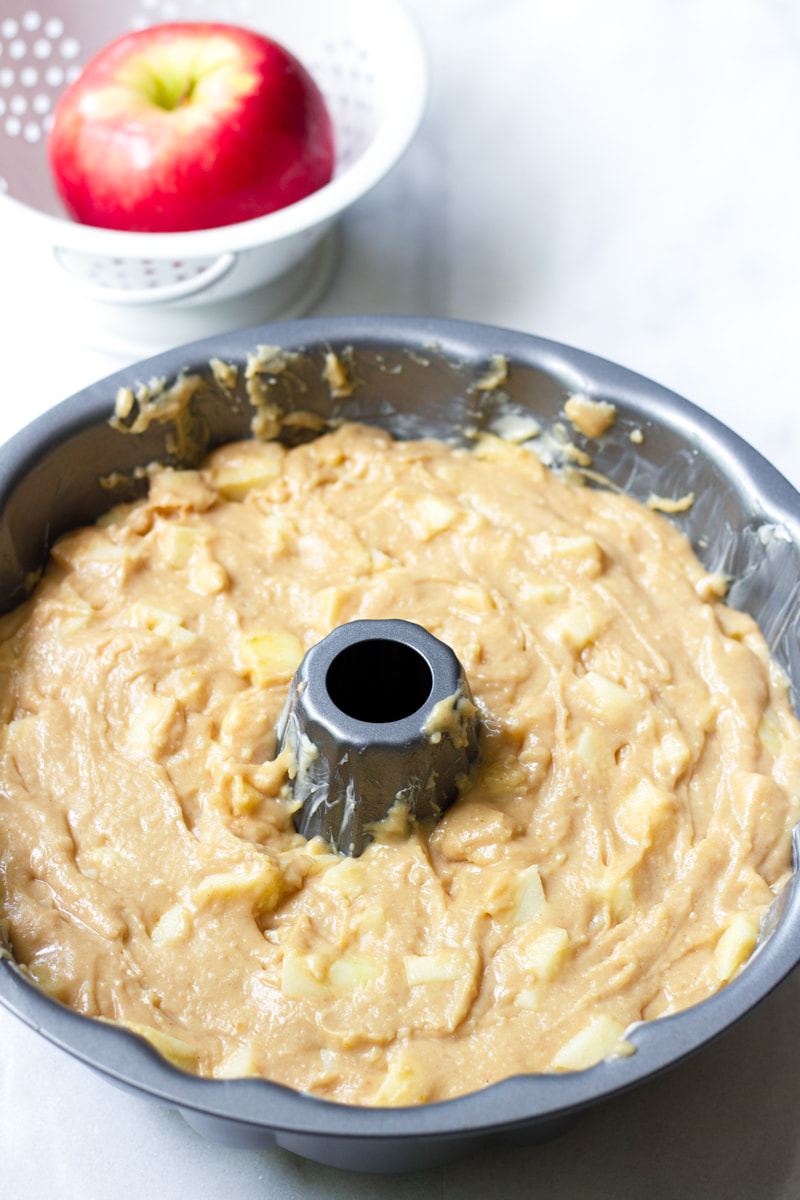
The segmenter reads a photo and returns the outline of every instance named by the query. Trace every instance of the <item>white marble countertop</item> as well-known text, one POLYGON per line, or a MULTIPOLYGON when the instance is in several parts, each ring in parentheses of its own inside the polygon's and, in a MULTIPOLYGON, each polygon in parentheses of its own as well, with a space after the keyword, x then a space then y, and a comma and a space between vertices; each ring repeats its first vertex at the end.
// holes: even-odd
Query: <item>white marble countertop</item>
MULTIPOLYGON (((467 318, 522 329, 582 347, 651 376, 716 414, 800 486, 800 413, 795 356, 800 322, 800 10, 794 0, 614 0, 408 0, 428 44, 432 75, 430 104, 418 138, 400 165, 342 221, 340 270, 315 313, 392 312, 467 318)), ((176 1115, 115 1090, 0 1010, 0 1194, 7 1196, 110 1200, 151 1195, 163 1200, 226 1196, 441 1198, 550 1196, 584 1200, 623 1196, 788 1200, 800 1195, 800 977, 795 976, 735 1031, 686 1065, 585 1117, 572 1131, 550 1145, 485 1154, 456 1165, 405 1176, 363 1176, 330 1170, 279 1151, 253 1153, 206 1143, 176 1115)), ((72 314, 43 292, 43 266, 0 227, 0 340, 4 362, 0 439, 77 388, 123 365, 121 360, 83 345, 72 314)))

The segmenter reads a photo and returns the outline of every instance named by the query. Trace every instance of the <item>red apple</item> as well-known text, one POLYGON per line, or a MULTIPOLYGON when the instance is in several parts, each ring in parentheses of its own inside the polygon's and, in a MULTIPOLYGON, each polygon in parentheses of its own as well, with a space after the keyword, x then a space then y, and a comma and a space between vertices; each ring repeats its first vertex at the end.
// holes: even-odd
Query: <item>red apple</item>
POLYGON ((178 23, 156 26, 118 38, 92 59, 76 82, 65 91, 56 107, 48 148, 55 184, 69 213, 80 222, 114 229, 157 232, 202 229, 244 221, 292 204, 329 182, 334 167, 333 130, 323 97, 305 68, 279 44, 250 30, 220 24, 178 23))

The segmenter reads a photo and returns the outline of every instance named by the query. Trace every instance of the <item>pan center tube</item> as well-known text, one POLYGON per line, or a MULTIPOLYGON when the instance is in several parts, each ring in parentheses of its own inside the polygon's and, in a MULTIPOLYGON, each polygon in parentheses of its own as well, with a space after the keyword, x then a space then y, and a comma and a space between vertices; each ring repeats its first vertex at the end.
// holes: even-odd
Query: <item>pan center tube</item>
POLYGON ((384 638, 369 637, 351 642, 339 652, 329 666, 325 682, 330 699, 345 715, 361 722, 372 723, 387 723, 405 720, 419 710, 429 698, 433 684, 433 675, 425 657, 414 647, 406 642, 384 638))
POLYGON ((293 679, 277 729, 279 749, 291 748, 296 768, 291 785, 295 828, 308 838, 319 836, 345 854, 358 856, 373 838, 373 828, 401 804, 409 827, 420 821, 436 820, 457 796, 478 753, 478 717, 463 668, 452 649, 416 623, 391 619, 355 621, 339 627, 308 651, 293 679))

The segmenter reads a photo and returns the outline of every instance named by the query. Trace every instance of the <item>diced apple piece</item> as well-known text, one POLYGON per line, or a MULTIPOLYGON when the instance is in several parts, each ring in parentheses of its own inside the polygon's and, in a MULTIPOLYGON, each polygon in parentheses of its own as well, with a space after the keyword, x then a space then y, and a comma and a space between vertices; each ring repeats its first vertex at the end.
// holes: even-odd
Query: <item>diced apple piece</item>
POLYGON ((486 912, 506 925, 516 926, 525 924, 526 920, 535 918, 543 909, 546 902, 538 868, 534 865, 522 871, 511 867, 499 867, 488 876, 486 887, 483 893, 483 900, 486 912))
POLYGON ((375 1105, 381 1107, 406 1106, 424 1103, 428 1097, 418 1070, 408 1056, 402 1052, 393 1060, 374 1100, 375 1105))
POLYGON ((297 550, 298 542, 297 528, 289 518, 279 514, 268 514, 264 519, 262 525, 264 535, 265 545, 277 555, 285 553, 293 553, 297 550))
POLYGON ((778 719, 773 709, 769 706, 765 711, 761 719, 758 732, 761 743, 765 750, 775 759, 780 755, 783 743, 783 737, 778 719))
POLYGON ((338 1074, 341 1068, 340 1051, 324 1046, 320 1048, 319 1054, 320 1060, 324 1069, 327 1073, 334 1073, 338 1074))
POLYGON ((525 967, 536 980, 552 980, 559 972, 569 952, 570 940, 566 930, 557 926, 546 926, 526 941, 521 957, 525 967))
POLYGON ((143 1037, 167 1059, 179 1068, 188 1072, 196 1073, 198 1068, 198 1053, 193 1047, 184 1041, 151 1026, 129 1021, 115 1022, 143 1037))
POLYGON ((335 441, 329 441, 324 438, 313 443, 313 454, 319 465, 334 468, 343 466, 346 461, 344 449, 335 441))
POLYGON ((515 757, 507 756, 498 759, 487 767, 480 776, 481 785, 490 796, 507 797, 524 788, 526 781, 526 773, 515 757))
POLYGON ((131 725, 125 733, 125 747, 129 752, 149 754, 162 745, 165 733, 176 712, 176 704, 173 698, 154 696, 147 700, 143 706, 135 715, 131 725))
POLYGON ((460 980, 468 971, 468 965, 465 953, 458 950, 443 950, 424 955, 405 955, 405 967, 408 986, 445 983, 460 980))
POLYGON ((45 966, 41 964, 32 964, 27 968, 27 972, 40 988, 55 999, 66 1001, 69 994, 69 983, 66 979, 56 976, 45 966))
POLYGON ((165 636, 171 648, 177 651, 184 650, 194 645, 197 640, 197 634, 176 623, 165 636))
POLYGON ((325 873, 324 881, 326 885, 334 888, 341 893, 351 899, 359 895, 363 890, 366 877, 366 867, 357 859, 345 858, 325 873))
POLYGON ((291 950, 283 957, 281 973, 281 990, 288 999, 308 999, 317 1000, 325 998, 330 994, 324 981, 315 973, 307 956, 291 950))
POLYGON ((250 869, 236 870, 207 876, 193 891, 192 898, 197 905, 219 902, 250 901, 254 908, 264 911, 272 910, 280 898, 282 890, 282 875, 280 870, 275 864, 269 863, 256 870, 250 869))
POLYGON ((59 538, 52 547, 51 556, 56 563, 77 568, 82 564, 96 562, 121 562, 125 555, 124 549, 111 541, 107 533, 99 528, 76 530, 59 538))
POLYGON ((194 643, 197 639, 197 635, 183 626, 182 617, 178 614, 143 603, 135 603, 129 610, 130 618, 135 626, 146 629, 162 637, 176 649, 183 649, 194 643))
POLYGON ((627 1045, 622 1038, 625 1027, 619 1021, 607 1014, 599 1014, 589 1020, 585 1026, 564 1044, 554 1057, 551 1064, 553 1071, 569 1071, 582 1070, 592 1066, 613 1054, 625 1054, 627 1045))
POLYGON ((494 417, 491 423, 492 432, 508 442, 519 444, 529 441, 541 435, 541 426, 532 414, 505 413, 494 417))
POLYGON ((81 537, 79 552, 76 556, 76 562, 87 563, 120 564, 126 560, 127 552, 124 547, 113 542, 103 533, 98 530, 85 530, 75 537, 81 537))
POLYGON ((628 723, 634 718, 636 710, 636 700, 623 686, 600 673, 592 670, 587 672, 575 685, 583 701, 592 713, 602 722, 617 725, 623 725, 628 723))
POLYGON ((376 904, 370 907, 356 917, 353 926, 355 932, 360 935, 379 934, 386 928, 386 912, 381 905, 376 904))
POLYGON ((218 492, 228 500, 241 501, 255 488, 264 487, 280 474, 285 451, 278 442, 262 442, 252 446, 231 448, 226 457, 221 450, 212 460, 212 482, 218 492))
POLYGON ((515 1003, 518 1007, 528 1011, 535 1011, 541 1007, 546 993, 545 984, 540 981, 536 981, 529 987, 524 988, 519 992, 515 998, 515 1003))
POLYGON ((538 605, 542 604, 549 605, 565 602, 570 597, 569 588, 562 584, 539 584, 523 583, 520 592, 521 599, 527 603, 538 605))
POLYGON ((530 450, 516 445, 502 438, 489 433, 482 433, 477 440, 474 447, 473 453, 476 458, 492 462, 506 462, 524 467, 526 472, 538 479, 543 478, 544 470, 540 461, 530 450))
POLYGON ((617 814, 617 824, 622 834, 639 846, 650 844, 655 833, 674 813, 674 801, 672 795, 665 790, 657 787, 647 779, 642 778, 623 802, 617 814))
POLYGON ((511 442, 505 440, 494 434, 484 432, 480 435, 475 444, 473 451, 475 458, 487 461, 493 461, 514 459, 518 457, 520 453, 518 447, 511 442))
POLYGON ((124 866, 124 860, 118 851, 108 846, 99 846, 82 852, 80 859, 80 870, 88 878, 95 879, 104 875, 112 876, 124 866))
POLYGON ((59 637, 66 638, 72 636, 87 627, 91 614, 91 610, 83 613, 75 613, 61 617, 57 622, 55 627, 59 637))
POLYGON ((318 621, 324 627, 331 629, 342 623, 347 618, 343 615, 345 606, 352 596, 350 587, 331 586, 319 589, 314 598, 314 602, 318 621))
POLYGON ((736 913, 719 939, 714 950, 714 961, 720 981, 729 982, 751 955, 757 944, 760 931, 760 910, 736 913))
POLYGON ((677 778, 688 766, 690 759, 690 750, 684 738, 675 731, 668 731, 662 738, 657 751, 659 763, 670 773, 673 778, 677 778))
POLYGON ((73 589, 64 585, 61 594, 65 604, 60 605, 53 622, 54 629, 59 637, 69 637, 85 628, 93 615, 94 609, 73 589))
POLYGON ((373 572, 381 572, 392 568, 395 564, 392 558, 384 552, 374 547, 369 549, 370 561, 373 572))
POLYGON ((376 963, 362 957, 350 954, 344 954, 332 963, 328 971, 328 979, 333 990, 338 992, 351 991, 375 981, 380 976, 380 970, 376 963))
POLYGON ((609 754, 607 740, 596 726, 589 724, 585 724, 581 728, 576 741, 576 753, 582 764, 591 771, 600 771, 607 765, 609 754))
POLYGON ((253 682, 256 686, 266 686, 289 681, 304 657, 304 648, 299 638, 286 629, 276 628, 245 637, 243 647, 243 654, 253 682))
POLYGON ((24 742, 26 738, 36 727, 36 717, 32 716, 19 717, 9 722, 4 731, 6 743, 10 749, 24 742))
POLYGON ((87 546, 81 558, 82 562, 89 562, 119 565, 123 564, 127 558, 127 551, 122 547, 102 539, 98 539, 93 543, 87 546))
POLYGON ((242 815, 253 812, 259 805, 263 797, 261 792, 237 774, 232 780, 230 801, 233 814, 242 815))
POLYGON ((572 568, 585 575, 593 577, 601 573, 603 565, 602 552, 600 546, 594 538, 588 535, 581 535, 573 537, 559 537, 554 540, 554 547, 559 558, 565 558, 569 561, 572 568))
POLYGON ((635 892, 633 878, 629 872, 623 872, 618 869, 609 868, 604 873, 600 881, 594 890, 596 897, 607 905, 611 918, 618 923, 626 919, 633 913, 635 899, 635 892))
POLYGON ((618 922, 627 919, 634 911, 635 895, 633 877, 629 874, 617 880, 610 894, 610 907, 613 918, 618 922))
POLYGON ((201 540, 196 531, 184 526, 172 525, 166 527, 161 531, 159 539, 161 549, 165 560, 169 566, 175 569, 183 569, 187 567, 197 547, 201 544, 201 540))
POLYGON ((150 937, 152 942, 157 945, 171 945, 183 941, 188 937, 192 926, 191 917, 185 906, 180 903, 165 911, 156 923, 151 931, 150 937))
POLYGON ((433 496, 426 496, 419 499, 410 507, 409 515, 413 530, 417 538, 422 541, 428 541, 454 524, 460 514, 458 506, 433 496))
POLYGON ((603 622, 596 614, 585 608, 577 607, 569 610, 553 621, 548 630, 548 635, 554 640, 560 641, 577 653, 581 651, 596 639, 603 627, 603 622))
POLYGON ((158 472, 152 477, 149 498, 152 506, 167 511, 205 511, 215 498, 211 490, 204 481, 199 472, 195 470, 181 470, 165 469, 158 472))
POLYGON ((488 612, 493 610, 496 606, 490 592, 483 586, 476 584, 463 584, 454 588, 453 595, 459 606, 465 606, 476 612, 488 612))
POLYGON ((486 848, 505 843, 511 839, 514 828, 512 821, 502 812, 488 805, 476 803, 450 809, 444 820, 440 822, 437 835, 440 851, 452 861, 466 860, 479 861, 484 857, 481 853, 486 848))
POLYGON ((513 909, 512 923, 517 927, 525 924, 541 913, 546 903, 545 895, 538 868, 535 864, 520 873, 515 889, 516 893, 513 909))
POLYGON ((249 1045, 244 1045, 237 1048, 224 1057, 214 1071, 215 1078, 226 1079, 244 1078, 259 1074, 259 1069, 253 1046, 249 1045))
POLYGON ((216 595, 225 590, 228 584, 228 577, 227 573, 222 565, 213 561, 207 561, 196 564, 191 570, 189 582, 191 590, 201 595, 210 596, 216 595))

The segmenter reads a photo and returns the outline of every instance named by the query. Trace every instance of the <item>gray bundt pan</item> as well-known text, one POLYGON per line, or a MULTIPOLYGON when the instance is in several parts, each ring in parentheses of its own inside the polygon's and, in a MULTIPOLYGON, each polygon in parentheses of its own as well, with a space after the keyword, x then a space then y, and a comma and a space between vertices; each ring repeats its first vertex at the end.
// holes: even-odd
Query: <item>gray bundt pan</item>
MULTIPOLYGON (((200 374, 206 382, 193 398, 186 440, 193 452, 248 434, 253 413, 241 377, 233 402, 208 369, 211 358, 243 366, 258 344, 278 346, 301 354, 269 387, 283 408, 371 422, 402 438, 430 434, 464 443, 473 431, 512 417, 535 415, 544 432, 539 441, 558 463, 565 436, 563 402, 574 391, 615 402, 619 414, 615 426, 597 442, 574 441, 591 452, 594 470, 636 497, 695 495, 693 507, 673 519, 687 532, 705 565, 736 577, 729 600, 759 620, 775 656, 796 683, 800 680, 797 595, 800 576, 800 496, 760 455, 710 416, 653 382, 593 356, 520 333, 451 321, 371 316, 300 321, 223 335, 171 351, 93 384, 29 425, 0 450, 0 608, 16 606, 56 535, 93 519, 114 502, 129 498, 145 485, 131 480, 109 490, 107 477, 114 471, 127 478, 140 465, 169 458, 171 425, 154 422, 140 436, 117 431, 108 424, 118 388, 186 372, 200 374), (335 351, 356 387, 338 400, 323 375, 325 354, 335 351), (495 387, 485 387, 496 355, 508 360, 507 379, 495 369, 495 387), (638 428, 645 436, 639 445, 629 435, 638 428)), ((628 1033, 637 1053, 575 1074, 518 1076, 461 1098, 416 1108, 376 1109, 333 1104, 263 1080, 211 1081, 176 1070, 137 1036, 78 1015, 49 998, 25 978, 8 955, 0 963, 0 1001, 26 1023, 115 1084, 180 1110, 191 1126, 215 1140, 248 1148, 282 1147, 321 1162, 369 1172, 419 1169, 492 1144, 540 1141, 559 1132, 584 1109, 657 1075, 724 1033, 770 993, 800 961, 800 890, 795 876, 779 898, 759 949, 742 973, 716 996, 678 1015, 639 1025, 628 1033)))

